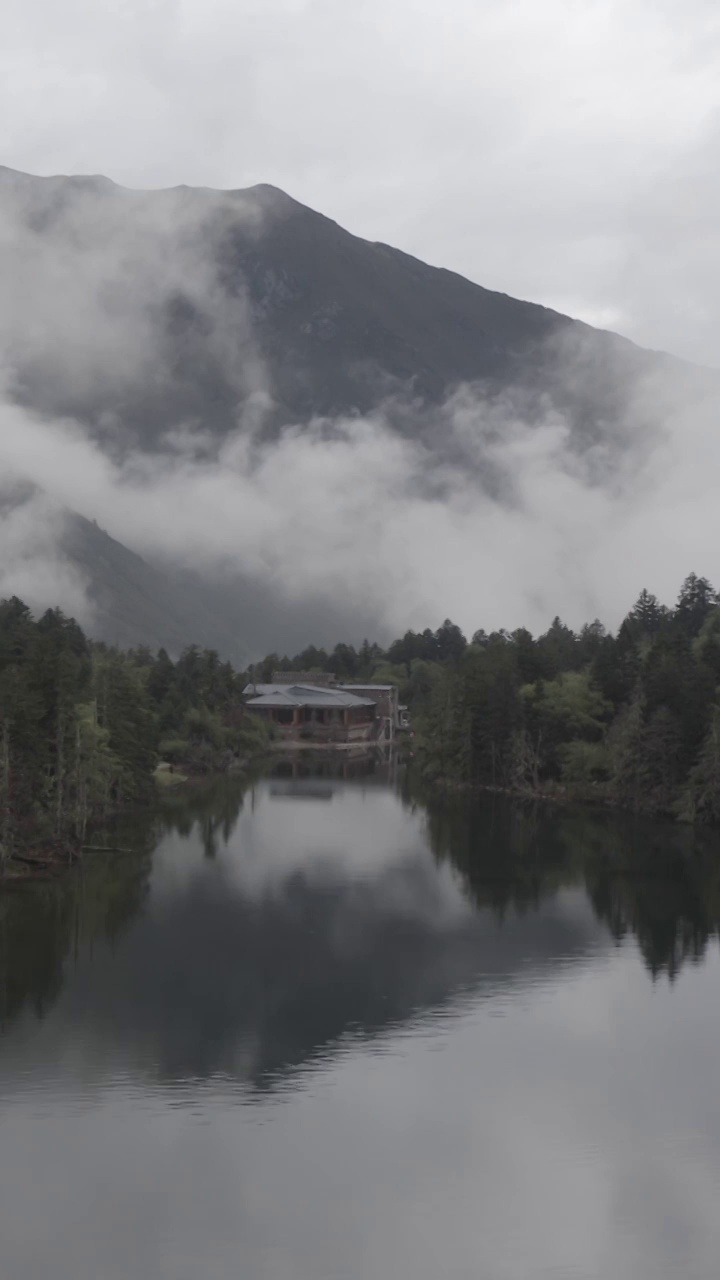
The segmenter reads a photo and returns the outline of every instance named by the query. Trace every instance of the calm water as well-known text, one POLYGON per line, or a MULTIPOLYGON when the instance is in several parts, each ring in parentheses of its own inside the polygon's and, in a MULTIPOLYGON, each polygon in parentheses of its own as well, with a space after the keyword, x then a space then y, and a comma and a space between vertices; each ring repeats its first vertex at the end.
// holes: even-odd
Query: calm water
POLYGON ((0 1276, 15 1280, 437 1280, 438 1276, 516 1280, 532 1277, 711 1280, 720 1271, 720 846, 683 832, 604 817, 536 814, 492 801, 471 810, 459 802, 427 809, 383 769, 353 778, 290 777, 288 768, 243 792, 235 783, 176 799, 162 816, 126 826, 115 838, 137 852, 89 858, 80 875, 0 896, 0 1276))

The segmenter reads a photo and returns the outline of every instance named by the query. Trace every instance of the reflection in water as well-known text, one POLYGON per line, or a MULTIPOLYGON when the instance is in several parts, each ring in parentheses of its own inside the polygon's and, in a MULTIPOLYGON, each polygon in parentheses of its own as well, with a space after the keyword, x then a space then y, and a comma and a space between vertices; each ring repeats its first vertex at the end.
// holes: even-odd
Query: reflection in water
POLYGON ((634 934, 650 973, 674 978, 685 962, 701 960, 710 939, 717 936, 720 923, 720 838, 716 835, 663 824, 652 824, 623 815, 585 811, 569 812, 502 802, 469 809, 449 801, 431 806, 428 813, 428 836, 438 859, 446 859, 461 872, 467 892, 477 906, 493 908, 501 920, 509 908, 531 910, 564 886, 584 887, 598 920, 606 924, 616 941, 634 934))
POLYGON ((139 913, 148 888, 151 854, 149 850, 130 857, 100 855, 88 861, 85 868, 53 882, 14 886, 0 893, 0 1030, 28 1006, 41 1018, 60 993, 67 969, 78 963, 81 954, 98 942, 113 945, 139 913))
POLYGON ((454 799, 428 803, 403 776, 393 799, 388 769, 365 758, 282 761, 260 785, 225 779, 171 794, 157 814, 120 826, 117 843, 132 843, 138 855, 99 855, 61 881, 14 890, 0 897, 0 1026, 29 1006, 41 1018, 61 992, 67 974, 76 974, 70 995, 93 1017, 119 1026, 126 1012, 136 1028, 140 1017, 168 1042, 158 1055, 166 1073, 204 1074, 233 1067, 232 1050, 240 1034, 254 1046, 253 1079, 261 1080, 300 1062, 349 1028, 368 1032, 405 1018, 499 972, 511 977, 516 936, 521 931, 521 953, 544 965, 602 944, 603 932, 584 909, 560 909, 572 889, 616 941, 633 934, 650 973, 675 977, 685 962, 701 960, 720 923, 720 859, 713 842, 703 845, 688 831, 606 815, 531 808, 492 799, 474 806, 454 799), (355 802, 369 788, 389 803, 376 833, 363 812, 355 865, 347 866, 348 847, 322 858, 304 845, 296 804, 305 801, 316 836, 323 835, 315 806, 336 799, 329 837, 347 846, 355 802), (290 811, 267 829, 293 849, 289 863, 280 865, 278 846, 261 849, 266 883, 259 887, 237 861, 247 832, 237 839, 240 817, 250 809, 250 828, 264 840, 260 808, 286 800, 290 811), (208 862, 222 861, 211 879, 193 856, 185 879, 175 880, 172 853, 162 860, 148 914, 141 914, 148 897, 153 848, 180 838, 208 862), (122 965, 123 1010, 109 1000, 98 949, 109 944, 115 970, 122 965), (507 929, 481 930, 476 912, 488 912, 507 929), (167 988, 168 971, 184 998, 177 1003, 167 988), (132 925, 132 940, 118 953, 115 943, 132 925), (349 773, 358 789, 341 788, 349 773), (228 970, 236 976, 231 990, 225 980, 228 970), (170 891, 161 868, 169 868, 170 891))
POLYGON ((674 1123, 695 1098, 703 1116, 683 1120, 681 1161, 702 1156, 714 1190, 720 1181, 720 1125, 697 1067, 717 1049, 703 1003, 696 1008, 682 984, 656 984, 673 1005, 648 1005, 648 975, 673 979, 705 959, 720 922, 720 852, 715 838, 609 815, 530 808, 497 801, 427 800, 395 763, 336 757, 284 759, 270 776, 248 785, 225 779, 171 794, 155 814, 123 821, 108 838, 136 854, 98 855, 59 882, 13 889, 0 901, 0 1274, 41 1274, 49 1265, 60 1280, 133 1275, 366 1278, 391 1273, 408 1280, 437 1274, 639 1276, 704 1275, 711 1218, 691 1221, 659 1179, 664 1151, 654 1151, 652 1176, 629 1165, 624 1133, 634 1130, 636 1160, 668 1122, 643 1060, 648 1052, 662 1092, 677 1078, 692 1082, 675 1102, 674 1123), (118 1231, 117 1256, 78 1242, 96 1177, 118 1159, 113 1201, 98 1207, 104 1235, 118 1231), (559 1205, 547 1200, 554 1175, 583 1229, 557 1239, 535 1204, 544 1203, 554 1231, 559 1205), (17 1222, 30 1191, 49 1226, 29 1250, 17 1222), (596 1156, 601 1147, 630 1183, 616 1214, 596 1156), (187 1163, 163 1164, 164 1143, 196 1120, 206 1127, 188 1138, 187 1163), (70 1149, 79 1198, 63 1215, 53 1199, 70 1149), (159 1177, 178 1210, 169 1233, 149 1224, 165 1212, 153 1191, 159 1177), (629 1207, 645 1224, 640 1257, 622 1225, 629 1207), (125 1258, 121 1223, 143 1214, 132 1260, 125 1258), (596 1207, 620 1254, 592 1238, 590 1205, 596 1207), (332 1175, 305 1176, 307 1159, 318 1146, 332 1175), (489 1267, 478 1266, 477 1203, 485 1205, 483 1240, 489 1267), (214 1199, 197 1218, 197 1178, 210 1182, 214 1199), (437 1235, 424 1237, 427 1205, 435 1205, 437 1235), (673 1213, 682 1220, 682 1241, 670 1240, 673 1213), (616 1133, 609 1119, 608 1096, 622 1118, 616 1133), (135 1151, 122 1155, 123 1135, 133 1132, 135 1151), (344 1228, 327 1232, 331 1211, 344 1228), (514 1227, 505 1206, 518 1200, 514 1227), (404 1225, 396 1239, 388 1214, 404 1225), (321 1079, 338 1092, 317 1093, 321 1079), (285 1121, 280 1106, 296 1099, 285 1121))
MULTIPOLYGON (((90 866, 65 890, 73 904, 76 935, 94 942, 91 955, 75 945, 65 1007, 74 1024, 86 1024, 89 1037, 118 1039, 125 1053, 129 1047, 163 1079, 207 1078, 220 1070, 259 1088, 273 1086, 287 1072, 316 1057, 349 1032, 370 1036, 441 1004, 473 984, 493 990, 500 979, 511 982, 531 944, 536 972, 595 943, 597 933, 586 910, 575 913, 554 910, 522 927, 512 924, 498 937, 494 928, 482 928, 452 874, 440 875, 424 838, 422 817, 403 811, 380 773, 349 789, 337 783, 332 807, 316 802, 317 778, 297 778, 292 785, 309 803, 278 794, 275 779, 245 793, 227 781, 177 798, 157 819, 158 848, 152 894, 121 949, 97 946, 97 919, 111 916, 115 891, 110 866, 134 867, 137 886, 146 884, 147 859, 90 866), (94 882, 92 898, 107 892, 102 909, 83 919, 87 882, 94 882), (367 808, 365 789, 379 802, 367 808), (182 853, 173 837, 184 837, 182 853)), ((61 960, 69 955, 69 941, 57 950, 61 960)))

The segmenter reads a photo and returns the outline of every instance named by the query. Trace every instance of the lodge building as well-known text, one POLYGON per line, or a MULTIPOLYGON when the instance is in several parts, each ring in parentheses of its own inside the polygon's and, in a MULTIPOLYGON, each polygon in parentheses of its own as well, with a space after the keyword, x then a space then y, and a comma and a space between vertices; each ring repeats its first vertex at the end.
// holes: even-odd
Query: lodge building
POLYGON ((283 737, 333 742, 376 741, 391 741, 400 725, 397 687, 368 683, 361 685, 339 684, 331 674, 273 673, 272 683, 251 683, 245 690, 248 710, 273 722, 283 737))

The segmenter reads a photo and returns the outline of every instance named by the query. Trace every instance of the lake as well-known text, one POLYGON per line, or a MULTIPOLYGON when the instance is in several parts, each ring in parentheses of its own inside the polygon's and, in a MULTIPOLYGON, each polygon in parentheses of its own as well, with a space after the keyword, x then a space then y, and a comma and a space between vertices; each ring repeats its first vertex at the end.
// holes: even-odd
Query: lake
POLYGON ((250 786, 226 780, 172 795, 158 813, 120 822, 111 839, 132 852, 88 854, 82 868, 59 880, 0 892, 0 1275, 11 1280, 413 1280, 523 1280, 538 1277, 628 1280, 710 1280, 720 1260, 720 844, 717 837, 600 813, 535 810, 492 799, 427 801, 396 765, 337 760, 285 762, 250 786))

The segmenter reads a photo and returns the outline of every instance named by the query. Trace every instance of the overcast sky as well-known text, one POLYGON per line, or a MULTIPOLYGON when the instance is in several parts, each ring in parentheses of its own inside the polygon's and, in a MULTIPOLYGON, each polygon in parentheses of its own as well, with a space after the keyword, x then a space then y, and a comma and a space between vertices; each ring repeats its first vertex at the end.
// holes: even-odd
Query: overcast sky
POLYGON ((438 0, 157 0, 4 0, 0 65, 0 163, 38 174, 100 172, 123 184, 154 187, 182 183, 234 188, 269 181, 370 239, 382 239, 489 286, 541 302, 698 361, 716 364, 715 301, 720 291, 720 177, 718 138, 720 95, 720 8, 714 0, 438 0))

